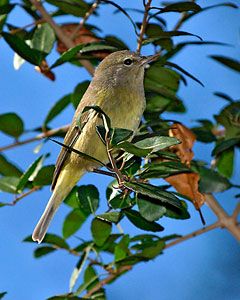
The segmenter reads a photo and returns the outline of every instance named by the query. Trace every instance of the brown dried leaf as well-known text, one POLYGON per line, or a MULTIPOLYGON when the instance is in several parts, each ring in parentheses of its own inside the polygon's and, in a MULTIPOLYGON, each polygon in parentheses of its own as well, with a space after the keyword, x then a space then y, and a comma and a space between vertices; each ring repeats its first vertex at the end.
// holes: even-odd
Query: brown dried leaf
MULTIPOLYGON (((198 188, 199 176, 197 173, 183 173, 174 175, 164 179, 169 183, 180 193, 190 198, 198 211, 205 201, 205 196, 199 192, 198 188)), ((194 155, 192 150, 196 137, 190 129, 183 125, 179 123, 174 123, 169 131, 169 136, 174 137, 181 141, 181 144, 175 145, 171 147, 171 150, 180 158, 181 162, 185 164, 189 167, 194 155)))
MULTIPOLYGON (((77 45, 83 43, 89 43, 98 42, 102 40, 95 36, 93 32, 92 32, 88 29, 84 27, 78 29, 79 25, 78 23, 67 23, 69 24, 65 24, 60 27, 64 34, 70 37, 74 36, 73 37, 73 41, 75 45, 77 45)), ((93 51, 92 54, 95 57, 100 59, 104 59, 108 54, 109 56, 109 52, 97 51, 93 51)), ((57 50, 60 54, 68 50, 68 49, 59 39, 57 42, 57 50)))
POLYGON ((196 139, 196 138, 193 132, 185 126, 179 123, 174 123, 171 127, 169 131, 169 135, 170 137, 174 137, 181 141, 181 144, 176 145, 171 147, 171 150, 180 158, 182 163, 184 163, 188 166, 189 166, 191 161, 193 158, 194 154, 192 150, 193 145, 196 139))
POLYGON ((48 78, 53 81, 55 81, 55 74, 50 70, 46 60, 43 60, 39 66, 35 66, 35 70, 39 72, 48 78))
POLYGON ((205 200, 205 196, 199 192, 198 187, 198 183, 200 178, 198 173, 183 173, 171 176, 165 179, 168 183, 172 185, 178 192, 190 198, 192 201, 196 209, 199 210, 202 205, 204 204, 205 200))

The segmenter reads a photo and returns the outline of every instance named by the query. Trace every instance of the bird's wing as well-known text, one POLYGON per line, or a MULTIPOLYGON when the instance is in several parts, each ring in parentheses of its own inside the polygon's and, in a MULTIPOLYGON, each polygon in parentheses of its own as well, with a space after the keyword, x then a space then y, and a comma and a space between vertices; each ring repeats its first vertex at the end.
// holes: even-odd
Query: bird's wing
MULTIPOLYGON (((78 119, 80 115, 81 117, 81 122, 82 128, 88 121, 91 111, 87 111, 82 114, 82 112, 85 106, 89 105, 85 99, 87 100, 85 97, 80 103, 74 115, 72 123, 64 139, 64 144, 73 147, 79 137, 81 133, 81 131, 78 125, 78 119)), ((51 189, 53 190, 55 186, 58 179, 58 177, 61 171, 64 164, 70 153, 70 151, 64 147, 62 147, 56 163, 55 169, 53 177, 51 189)), ((89 104, 92 105, 94 104, 89 104)))

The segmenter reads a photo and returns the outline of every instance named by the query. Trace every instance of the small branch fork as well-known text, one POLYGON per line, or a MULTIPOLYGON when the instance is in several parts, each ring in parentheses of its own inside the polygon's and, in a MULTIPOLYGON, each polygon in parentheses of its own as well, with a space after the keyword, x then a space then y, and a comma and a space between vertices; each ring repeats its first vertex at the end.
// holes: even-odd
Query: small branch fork
POLYGON ((147 4, 145 0, 143 3, 145 8, 145 10, 141 27, 140 31, 140 35, 139 35, 137 47, 136 51, 139 55, 140 53, 143 41, 144 36, 146 29, 148 21, 148 17, 149 11, 151 7, 152 0, 148 0, 147 4))

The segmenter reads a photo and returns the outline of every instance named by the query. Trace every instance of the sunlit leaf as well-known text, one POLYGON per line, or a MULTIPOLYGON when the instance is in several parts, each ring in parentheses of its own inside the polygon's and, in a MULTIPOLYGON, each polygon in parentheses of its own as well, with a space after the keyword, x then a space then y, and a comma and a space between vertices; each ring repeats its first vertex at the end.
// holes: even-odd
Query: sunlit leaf
POLYGON ((87 215, 95 213, 99 205, 99 193, 97 188, 93 185, 83 185, 78 188, 78 201, 80 209, 87 215))
POLYGON ((0 154, 0 174, 6 176, 11 176, 20 177, 22 175, 22 171, 15 165, 11 162, 2 154, 0 154))
POLYGON ((34 32, 32 40, 32 47, 35 49, 48 54, 52 50, 55 40, 55 35, 54 31, 51 26, 47 23, 43 23, 43 24, 38 25, 36 30, 34 32))
POLYGON ((6 134, 11 136, 17 138, 23 133, 24 129, 24 125, 23 121, 17 114, 13 113, 6 113, 0 115, 0 131, 1 131, 6 134))
POLYGON ((91 230, 94 242, 99 246, 103 245, 109 236, 110 235, 112 226, 111 223, 101 220, 97 218, 94 218, 91 224, 91 230))
POLYGON ((0 180, 0 191, 7 192, 7 193, 11 193, 15 194, 17 191, 17 187, 19 183, 19 177, 11 177, 7 176, 5 177, 1 177, 0 180))
POLYGON ((82 225, 86 219, 87 217, 82 211, 78 209, 74 209, 67 215, 64 221, 62 231, 63 236, 66 240, 68 238, 76 232, 82 225))

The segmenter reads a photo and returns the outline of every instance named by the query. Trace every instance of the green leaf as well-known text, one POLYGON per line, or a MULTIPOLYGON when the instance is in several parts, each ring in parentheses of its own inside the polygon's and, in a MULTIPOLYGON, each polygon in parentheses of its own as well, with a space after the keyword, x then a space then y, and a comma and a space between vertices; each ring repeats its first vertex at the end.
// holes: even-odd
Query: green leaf
POLYGON ((55 251, 56 249, 52 247, 48 246, 43 246, 36 248, 34 251, 34 256, 35 258, 39 258, 55 251))
POLYGON ((131 223, 132 223, 137 227, 144 230, 149 231, 157 232, 159 231, 163 231, 164 229, 161 225, 155 222, 150 222, 143 218, 138 212, 134 210, 133 210, 128 209, 124 210, 124 213, 131 223))
POLYGON ((235 102, 234 101, 230 96, 224 93, 220 92, 214 92, 214 95, 227 101, 231 103, 235 102))
MULTIPOLYGON (((127 129, 121 128, 110 128, 109 131, 110 142, 113 147, 115 146, 122 141, 124 141, 128 139, 133 135, 133 131, 127 129)), ((103 125, 99 125, 95 127, 99 136, 105 145, 106 128, 105 130, 105 127, 103 125)))
POLYGON ((158 203, 151 201, 151 199, 145 199, 142 197, 137 197, 137 201, 139 212, 142 217, 150 222, 159 220, 166 212, 166 208, 158 203))
POLYGON ((106 212, 108 213, 104 213, 96 216, 97 219, 98 217, 98 219, 112 223, 118 223, 120 221, 121 217, 121 213, 119 212, 106 212))
POLYGON ((101 220, 97 218, 94 218, 91 224, 91 228, 93 239, 97 246, 100 246, 104 244, 104 243, 110 235, 112 226, 111 223, 101 220))
POLYGON ((44 58, 45 58, 46 54, 38 50, 30 48, 23 39, 20 38, 16 35, 14 35, 5 32, 1 33, 5 40, 13 50, 15 52, 20 56, 31 64, 39 66, 44 58))
POLYGON ((22 175, 22 171, 19 168, 9 161, 7 159, 3 154, 0 154, 0 174, 5 176, 9 176, 20 177, 22 175))
POLYGON ((90 83, 91 82, 87 80, 85 81, 84 81, 78 84, 75 88, 72 94, 71 95, 71 101, 75 109, 76 109, 83 96, 87 89, 90 83))
POLYGON ((65 197, 64 203, 73 208, 79 208, 78 197, 78 188, 76 185, 71 191, 66 198, 65 197))
POLYGON ((39 171, 42 166, 43 162, 45 158, 46 157, 42 155, 32 163, 29 167, 23 174, 20 178, 17 188, 17 191, 22 191, 25 187, 28 182, 29 181, 33 181, 39 171))
POLYGON ((220 154, 217 160, 217 168, 219 172, 219 173, 228 178, 230 178, 231 177, 233 173, 234 161, 234 149, 228 149, 220 154))
POLYGON ((87 215, 92 214, 94 214, 98 208, 99 204, 99 193, 97 188, 93 185, 83 185, 78 188, 78 201, 80 209, 87 215))
POLYGON ((72 291, 81 272, 88 257, 89 253, 91 249, 89 246, 86 250, 87 251, 84 251, 79 260, 77 263, 76 267, 74 269, 70 278, 69 288, 70 292, 72 291))
POLYGON ((69 49, 60 56, 51 67, 51 69, 64 63, 67 62, 71 61, 78 53, 81 54, 87 53, 93 51, 101 51, 103 50, 114 51, 117 49, 113 47, 102 43, 90 43, 92 44, 87 43, 83 43, 69 49))
POLYGON ((11 177, 7 176, 5 177, 1 177, 0 180, 0 191, 1 191, 9 193, 13 193, 13 194, 17 193, 17 188, 19 181, 19 177, 11 177))
POLYGON ((35 29, 32 40, 32 47, 35 49, 48 54, 49 53, 50 53, 53 47, 55 40, 55 35, 54 31, 51 26, 48 23, 38 24, 36 31, 35 29))
POLYGON ((159 241, 154 241, 151 243, 140 252, 136 254, 147 259, 152 259, 156 257, 157 256, 162 253, 162 251, 165 247, 165 242, 161 240, 157 240, 159 241))
POLYGON ((199 38, 201 40, 203 39, 199 36, 188 32, 182 31, 162 31, 162 32, 157 35, 157 36, 146 39, 143 41, 143 45, 146 45, 150 43, 153 43, 162 39, 166 39, 167 37, 182 36, 193 36, 199 38))
POLYGON ((178 198, 173 194, 169 192, 165 191, 158 187, 150 184, 145 183, 129 182, 124 182, 124 186, 129 189, 137 193, 151 198, 160 201, 161 204, 166 203, 173 206, 181 209, 181 204, 178 198))
POLYGON ((95 286, 98 281, 99 283, 99 279, 95 277, 97 276, 97 274, 95 270, 92 266, 88 266, 85 271, 84 274, 84 283, 87 283, 91 282, 91 284, 87 286, 86 290, 90 290, 95 286))
POLYGON ((114 253, 114 258, 115 262, 117 262, 123 259, 128 255, 129 251, 128 247, 130 242, 130 239, 128 234, 127 234, 123 236, 119 243, 115 246, 114 253))
POLYGON ((134 205, 135 203, 135 199, 132 199, 129 195, 119 194, 121 195, 117 195, 109 200, 109 205, 114 209, 121 209, 128 208, 134 205))
POLYGON ((39 171, 34 179, 33 184, 35 186, 44 186, 51 185, 54 172, 55 168, 55 166, 53 165, 46 165, 48 166, 43 166, 39 171))
POLYGON ((17 138, 23 133, 24 129, 24 124, 22 120, 17 114, 13 113, 6 113, 0 115, 0 131, 1 131, 6 134, 11 136, 17 138))
POLYGON ((230 188, 231 186, 231 184, 228 179, 224 177, 217 172, 213 170, 205 168, 206 167, 199 167, 198 170, 199 173, 201 178, 199 182, 199 189, 201 193, 213 193, 222 192, 230 188))
POLYGON ((152 152, 156 152, 160 150, 180 143, 177 139, 173 137, 161 136, 157 136, 155 137, 147 138, 143 140, 137 142, 133 144, 127 141, 120 142, 116 147, 124 150, 137 156, 142 157, 140 156, 145 156, 152 152))
POLYGON ((192 11, 197 12, 201 10, 201 7, 197 4, 191 1, 184 1, 182 2, 178 2, 170 4, 166 6, 162 9, 161 10, 162 14, 164 12, 179 12, 192 11))
POLYGON ((1 292, 0 295, 0 299, 1 299, 8 293, 6 292, 1 292))
POLYGON ((170 161, 166 161, 164 162, 156 163, 152 163, 148 165, 144 166, 144 170, 140 173, 140 177, 144 179, 157 178, 165 178, 174 175, 182 173, 188 173, 193 171, 180 162, 170 161))
MULTIPOLYGON (((49 244, 50 244, 59 248, 68 249, 70 248, 66 241, 62 238, 61 237, 54 234, 47 233, 42 243, 49 244)), ((28 242, 35 243, 32 239, 32 235, 28 236, 22 241, 24 242, 28 242)))
POLYGON ((56 6, 62 11, 67 14, 68 14, 79 17, 84 17, 90 7, 85 1, 81 0, 60 0, 62 1, 56 0, 45 0, 49 3, 55 6, 56 6))
POLYGON ((62 231, 63 236, 66 240, 68 238, 76 232, 82 225, 86 219, 87 217, 83 212, 78 209, 74 209, 68 214, 64 221, 62 231))
POLYGON ((213 149, 212 154, 214 156, 218 155, 223 152, 230 149, 231 148, 240 144, 240 138, 233 138, 225 140, 224 140, 218 143, 217 144, 215 148, 213 149))
POLYGON ((213 59, 227 67, 238 72, 240 72, 240 61, 238 61, 234 59, 228 57, 215 55, 211 55, 213 56, 209 56, 213 59))
POLYGON ((71 94, 70 94, 63 97, 55 103, 48 113, 43 123, 43 126, 46 128, 50 121, 51 121, 57 116, 70 104, 71 100, 71 94))
POLYGON ((187 210, 187 206, 186 202, 185 202, 181 200, 182 201, 180 201, 182 205, 181 209, 177 209, 173 207, 167 207, 165 214, 166 217, 177 219, 189 219, 190 217, 190 215, 187 210))

